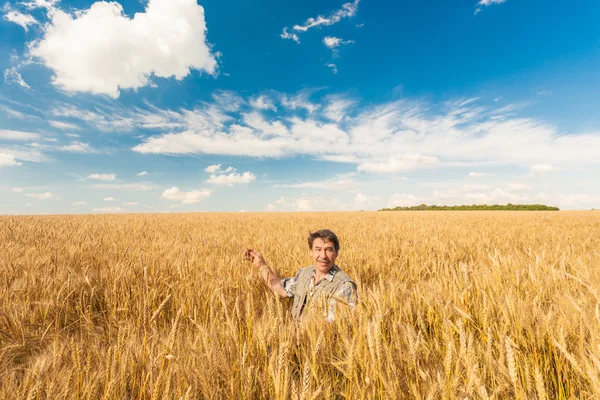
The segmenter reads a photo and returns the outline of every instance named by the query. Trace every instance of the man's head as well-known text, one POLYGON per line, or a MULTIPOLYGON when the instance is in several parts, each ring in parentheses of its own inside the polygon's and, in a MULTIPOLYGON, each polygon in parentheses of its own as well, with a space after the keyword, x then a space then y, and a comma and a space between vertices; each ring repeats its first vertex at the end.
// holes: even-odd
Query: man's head
POLYGON ((326 274, 335 265, 335 261, 338 255, 340 246, 338 238, 331 230, 323 229, 311 233, 308 237, 308 243, 310 251, 310 254, 315 264, 316 269, 322 274, 326 274))

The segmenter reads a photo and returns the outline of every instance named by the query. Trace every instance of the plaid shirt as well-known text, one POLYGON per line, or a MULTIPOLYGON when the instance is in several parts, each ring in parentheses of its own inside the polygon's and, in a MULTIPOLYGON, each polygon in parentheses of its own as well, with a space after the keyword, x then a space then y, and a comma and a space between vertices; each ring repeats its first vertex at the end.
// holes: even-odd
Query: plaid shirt
MULTIPOLYGON (((355 285, 351 282, 344 282, 339 288, 330 300, 327 315, 327 321, 330 322, 334 321, 336 303, 340 301, 349 305, 352 310, 357 302, 357 291, 355 285)), ((316 270, 314 270, 308 285, 308 293, 311 297, 316 288, 326 279, 331 282, 339 268, 336 264, 321 280, 315 284, 314 279, 316 274, 316 270)), ((289 298, 293 298, 296 293, 296 285, 301 272, 299 272, 293 277, 291 277, 282 279, 281 284, 289 298)))

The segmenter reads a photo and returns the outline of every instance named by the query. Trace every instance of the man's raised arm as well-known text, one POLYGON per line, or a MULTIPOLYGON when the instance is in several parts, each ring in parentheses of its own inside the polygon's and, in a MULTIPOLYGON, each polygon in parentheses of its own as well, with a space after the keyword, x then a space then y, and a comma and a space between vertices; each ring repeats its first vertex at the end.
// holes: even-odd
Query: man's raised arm
POLYGON ((260 252, 250 249, 246 249, 244 253, 244 258, 249 261, 258 269, 260 274, 267 284, 272 291, 277 295, 281 297, 288 297, 287 293, 281 284, 281 278, 278 277, 267 264, 263 256, 260 252))

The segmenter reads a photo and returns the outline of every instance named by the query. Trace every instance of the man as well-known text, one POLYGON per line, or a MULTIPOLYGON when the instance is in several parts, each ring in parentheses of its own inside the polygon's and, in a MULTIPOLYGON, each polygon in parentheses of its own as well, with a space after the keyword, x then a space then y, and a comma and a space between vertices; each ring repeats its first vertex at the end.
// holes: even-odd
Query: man
POLYGON ((351 309, 356 305, 357 297, 356 283, 335 264, 340 248, 338 237, 330 230, 325 229, 313 232, 308 237, 309 253, 315 264, 302 269, 293 277, 282 279, 268 266, 262 254, 252 249, 246 249, 244 255, 259 271, 262 277, 275 294, 283 298, 293 298, 292 315, 296 320, 300 320, 317 303, 324 302, 327 307, 326 317, 329 322, 333 321, 336 311, 336 307, 343 307, 351 309))

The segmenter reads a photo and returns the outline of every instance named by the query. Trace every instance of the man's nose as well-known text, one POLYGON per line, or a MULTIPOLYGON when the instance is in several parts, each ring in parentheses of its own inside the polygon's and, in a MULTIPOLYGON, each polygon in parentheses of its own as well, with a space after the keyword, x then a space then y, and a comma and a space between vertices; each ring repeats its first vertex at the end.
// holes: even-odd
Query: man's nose
POLYGON ((319 255, 320 255, 321 258, 325 259, 327 258, 327 254, 325 250, 321 250, 319 255))

